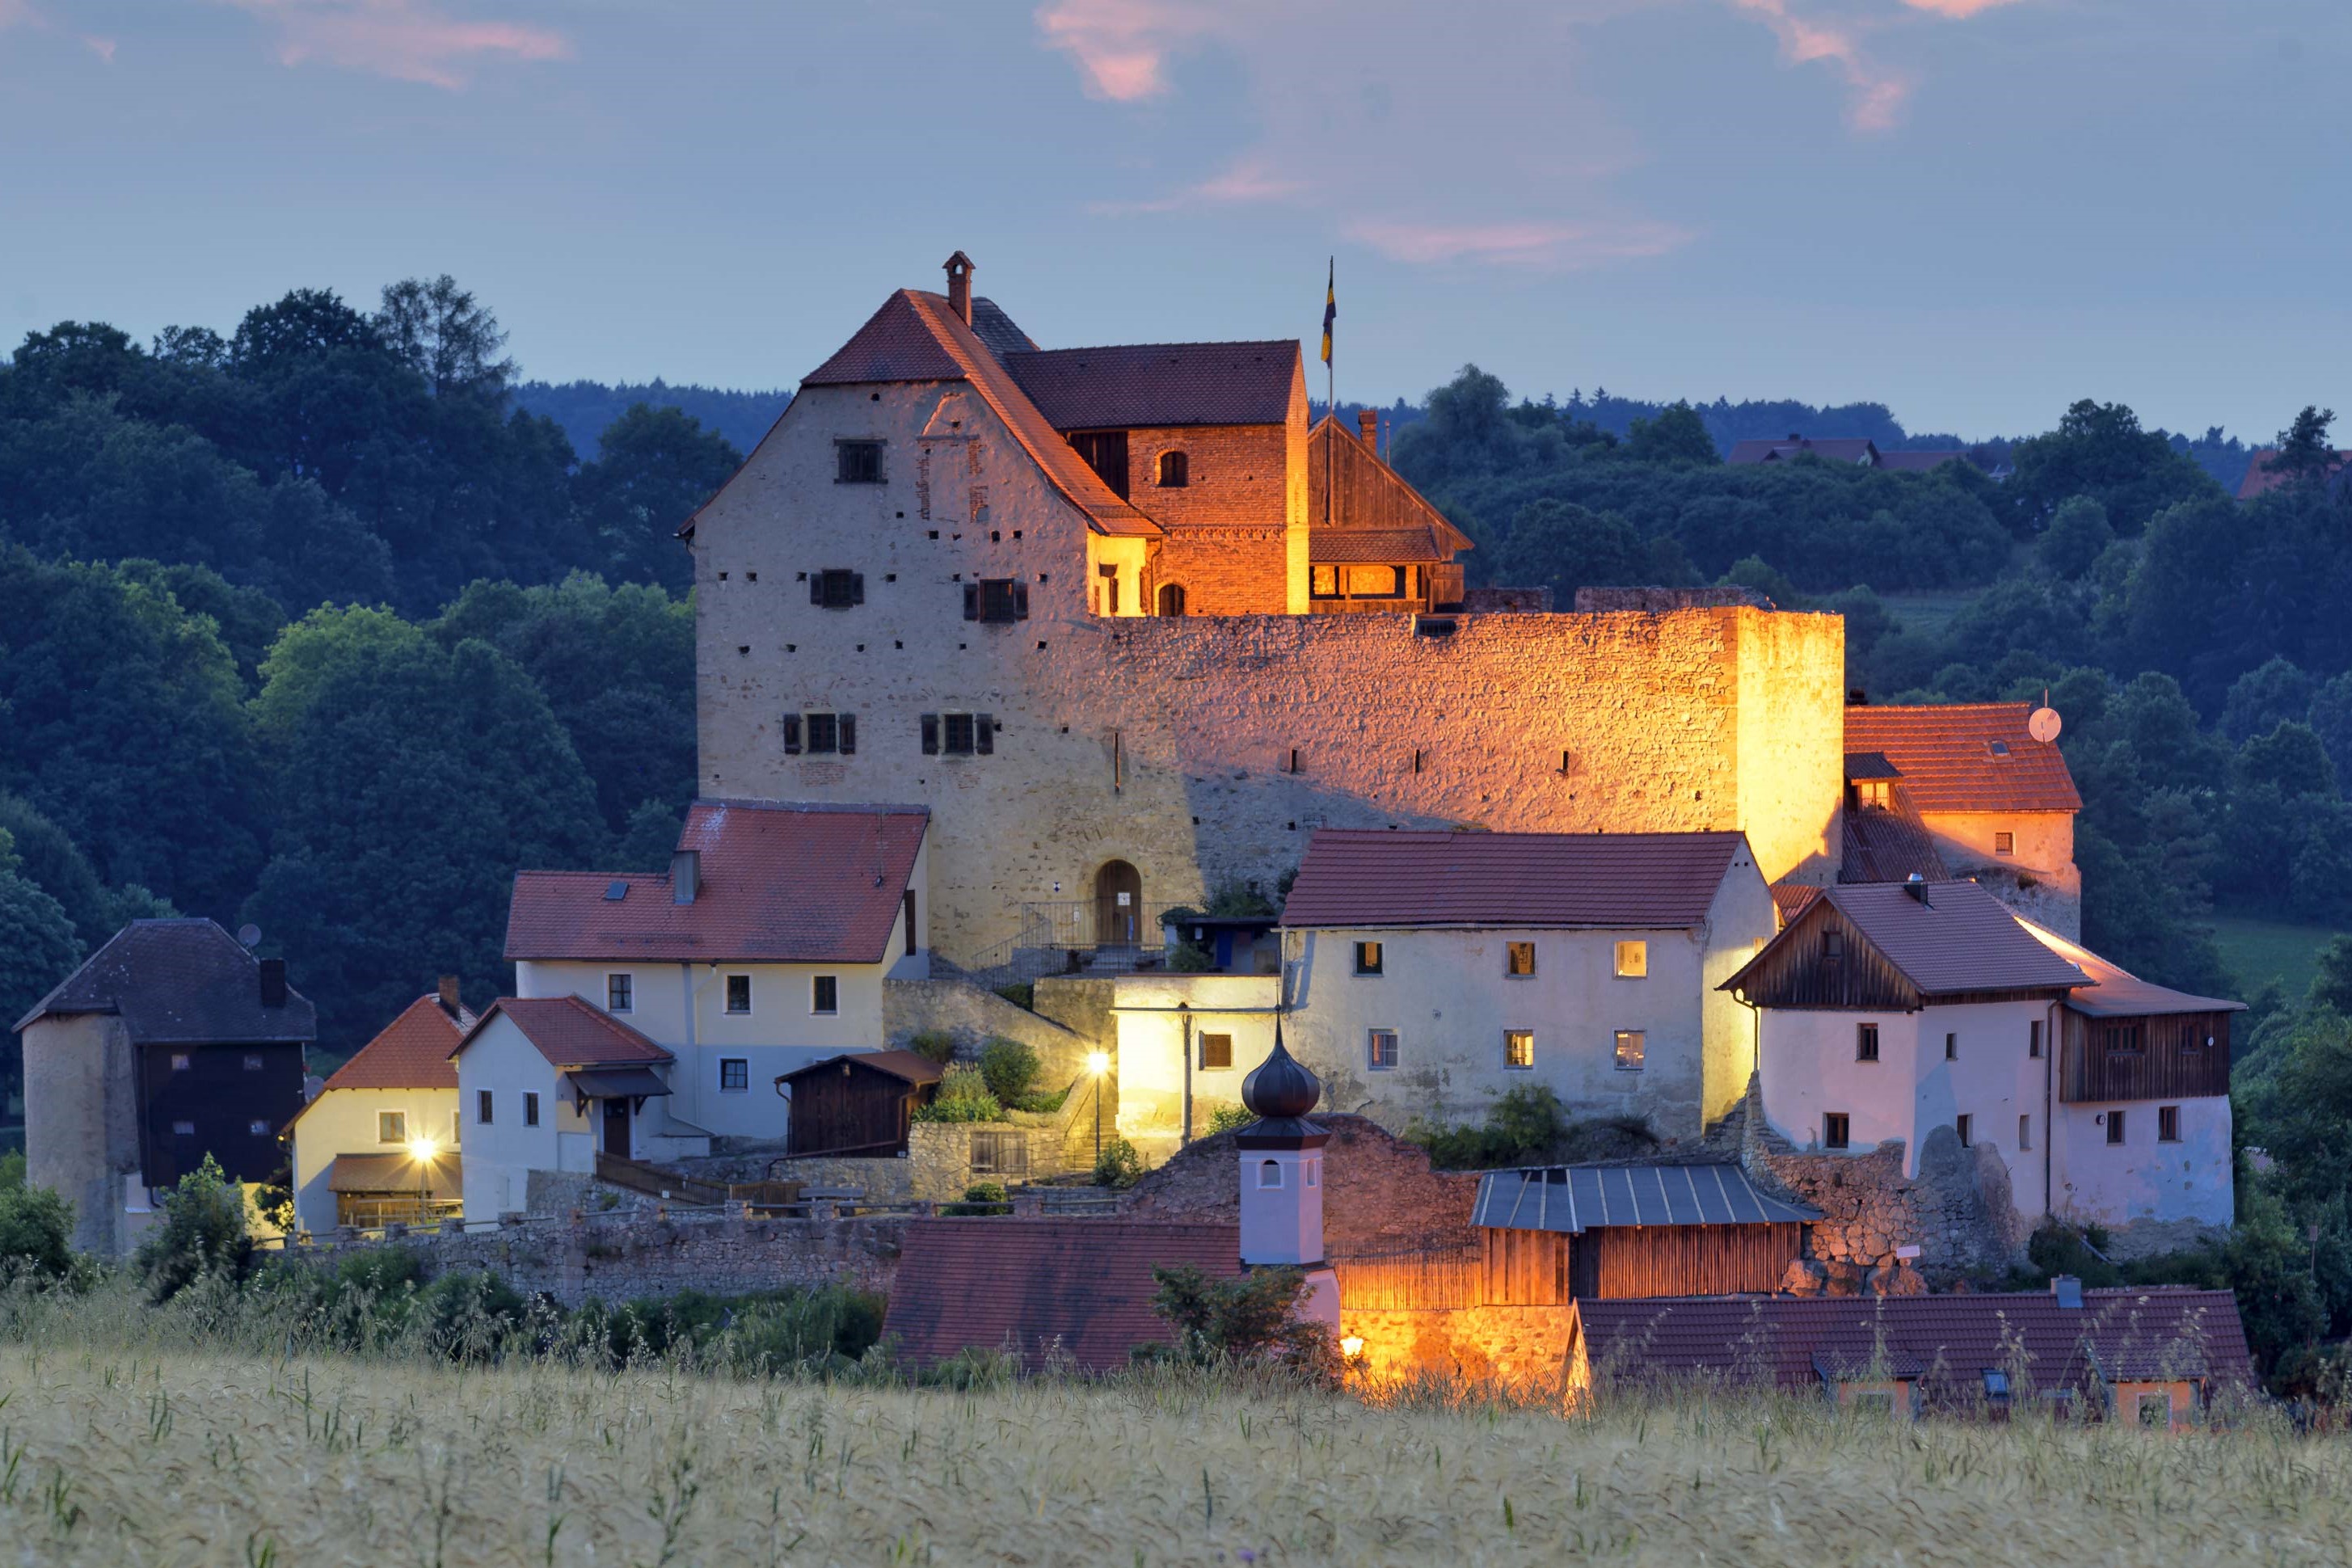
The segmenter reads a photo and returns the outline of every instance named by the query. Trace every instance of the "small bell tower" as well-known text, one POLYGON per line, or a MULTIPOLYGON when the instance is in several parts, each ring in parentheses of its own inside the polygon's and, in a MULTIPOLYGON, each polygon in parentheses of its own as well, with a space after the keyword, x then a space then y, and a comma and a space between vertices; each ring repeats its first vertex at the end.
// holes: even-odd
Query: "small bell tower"
POLYGON ((1302 1314, 1338 1331, 1339 1301, 1336 1277, 1323 1256, 1323 1152, 1329 1132, 1306 1117, 1321 1098, 1320 1081, 1286 1051, 1277 1020, 1274 1047, 1268 1057, 1244 1079, 1242 1101, 1259 1120, 1238 1130, 1240 1253, 1244 1267, 1285 1266, 1305 1269, 1310 1289, 1302 1314))

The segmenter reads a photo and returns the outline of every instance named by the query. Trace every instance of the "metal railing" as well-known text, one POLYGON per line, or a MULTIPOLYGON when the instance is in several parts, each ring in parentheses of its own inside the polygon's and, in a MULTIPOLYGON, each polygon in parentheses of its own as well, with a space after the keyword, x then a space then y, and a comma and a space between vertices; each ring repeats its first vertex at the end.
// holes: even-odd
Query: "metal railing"
POLYGON ((974 955, 960 966, 966 977, 990 988, 1065 973, 1124 973, 1158 967, 1166 961, 1166 940, 1160 916, 1181 906, 1166 902, 1118 904, 1111 900, 1086 900, 1024 902, 1014 935, 974 955))

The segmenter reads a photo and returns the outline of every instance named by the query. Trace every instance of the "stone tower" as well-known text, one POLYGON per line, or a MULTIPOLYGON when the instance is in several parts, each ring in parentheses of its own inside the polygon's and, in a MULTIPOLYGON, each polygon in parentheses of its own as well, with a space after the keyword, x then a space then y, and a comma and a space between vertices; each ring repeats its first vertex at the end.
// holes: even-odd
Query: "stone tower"
POLYGON ((1240 1254, 1244 1267, 1296 1267, 1306 1271, 1309 1292, 1301 1315, 1338 1331, 1340 1300, 1335 1274, 1323 1258, 1323 1151, 1330 1134, 1306 1117, 1320 1099, 1321 1086, 1315 1075, 1287 1054, 1277 1022, 1275 1043, 1268 1057, 1244 1080, 1243 1102, 1258 1119, 1236 1134, 1240 1165, 1240 1254))

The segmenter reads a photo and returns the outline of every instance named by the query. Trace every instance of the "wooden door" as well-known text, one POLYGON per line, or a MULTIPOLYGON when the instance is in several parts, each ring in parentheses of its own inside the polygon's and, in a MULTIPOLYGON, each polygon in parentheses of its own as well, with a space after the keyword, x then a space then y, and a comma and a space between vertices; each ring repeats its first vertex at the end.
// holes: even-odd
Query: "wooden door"
POLYGON ((1108 947, 1132 947, 1140 943, 1142 910, 1140 876, 1136 868, 1121 859, 1107 862, 1097 872, 1096 882, 1096 933, 1097 945, 1108 947))
POLYGON ((604 1100, 604 1152, 617 1158, 626 1159, 631 1157, 629 1101, 624 1098, 604 1100))

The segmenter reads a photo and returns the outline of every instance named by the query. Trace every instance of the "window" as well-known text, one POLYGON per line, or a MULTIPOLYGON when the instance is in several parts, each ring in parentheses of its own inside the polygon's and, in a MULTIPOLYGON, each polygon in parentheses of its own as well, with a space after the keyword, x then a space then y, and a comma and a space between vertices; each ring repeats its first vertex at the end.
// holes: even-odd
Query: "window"
POLYGON ((2106 1113, 2105 1125, 2105 1141, 2108 1145, 2124 1145, 2126 1122, 2124 1110, 2115 1110, 2106 1113))
POLYGON ((174 1136, 183 1137, 193 1137, 195 1132, 194 1123, 191 1121, 174 1121, 172 1129, 174 1136))
POLYGON ((1026 1131, 992 1130, 972 1131, 970 1154, 971 1171, 973 1175, 1005 1176, 1027 1178, 1029 1146, 1026 1131))
POLYGON ((1644 1031, 1619 1030, 1614 1034, 1614 1066, 1618 1070, 1632 1071, 1640 1070, 1644 1067, 1646 1037, 1644 1031))
POLYGON ((2135 1055, 2141 1053, 2143 1044, 2141 1026, 2137 1023, 2104 1026, 2102 1033, 2105 1050, 2112 1054, 2135 1055))
POLYGON ((964 619, 989 623, 1009 623, 1028 618, 1029 612, 1026 584, 1011 578, 978 580, 964 585, 964 619))
POLYGON ((1944 1058, 1948 1061, 1957 1060, 1957 1034, 1947 1032, 1944 1042, 1944 1058))
POLYGON ((992 754, 994 731, 993 718, 991 714, 950 713, 921 716, 921 748, 924 754, 983 755, 992 754))
POLYGON ((1158 484, 1163 488, 1185 488, 1189 482, 1189 466, 1187 454, 1181 451, 1171 451, 1161 454, 1158 467, 1158 484))
POLYGON ((2180 1108, 2175 1105, 2159 1107, 2158 1110, 2158 1142, 2180 1142, 2179 1118, 2180 1108))
POLYGON ((479 1125, 491 1125, 494 1121, 494 1102, 492 1090, 486 1089, 478 1090, 477 1104, 477 1121, 479 1125))
POLYGON ((1824 1113, 1822 1142, 1824 1149, 1843 1150, 1849 1148, 1850 1133, 1850 1116, 1846 1113, 1824 1113))
POLYGON ((191 1053, 178 1052, 170 1054, 170 1068, 173 1072, 189 1071, 193 1064, 191 1053))
POLYGON ((2029 1057, 2039 1060, 2043 1054, 2042 1022, 2038 1019, 2030 1023, 2029 1029, 2029 1057))
POLYGON ((835 1015, 838 1011, 838 984, 836 976, 829 975, 812 976, 812 1014, 825 1016, 835 1015))
POLYGON ((1513 1070, 1529 1070, 1534 1067, 1535 1033, 1528 1029, 1507 1029, 1504 1036, 1504 1068, 1513 1070))
POLYGON ((722 1093, 748 1093, 748 1058, 722 1058, 719 1062, 719 1089, 722 1093))
POLYGON ((633 974, 626 973, 609 973, 607 976, 607 1012, 614 1014, 626 1014, 633 1010, 633 974))
POLYGON ((2011 831, 1997 831, 1994 835, 1994 853, 1998 856, 2006 857, 2014 855, 2014 834, 2011 831))
POLYGON ((1103 581, 1105 603, 1103 608, 1103 614, 1115 616, 1118 613, 1120 602, 1119 582, 1117 565, 1106 563, 1098 566, 1098 574, 1103 581))
POLYGON ((2172 1398, 2168 1391, 2141 1392, 2137 1397, 2137 1419, 2139 1426, 2146 1428, 2168 1428, 2172 1423, 2172 1398))
POLYGON ((1864 807, 1884 809, 1892 808, 1892 785, 1890 780, 1877 779, 1858 781, 1855 785, 1857 804, 1864 807))
POLYGON ((1371 1070, 1386 1070, 1394 1068, 1398 1063, 1399 1045, 1396 1031, 1384 1029, 1370 1029, 1367 1035, 1367 1066, 1371 1070))
POLYGON ((1354 973, 1360 975, 1381 975, 1383 972, 1383 958, 1382 944, 1378 942, 1358 942, 1353 944, 1354 973))
POLYGON ((846 609, 863 604, 863 574, 847 569, 824 569, 810 573, 811 602, 814 606, 829 609, 846 609))
POLYGON ((250 1072, 264 1070, 265 1061, 261 1053, 246 1053, 243 1058, 243 1070, 250 1072))
POLYGON ((1856 1390, 1848 1393, 1844 1401, 1846 1407, 1858 1415, 1891 1418, 1895 1408, 1895 1395, 1891 1390, 1856 1390))
POLYGON ((1161 586, 1158 592, 1158 614, 1162 616, 1181 616, 1186 614, 1186 592, 1181 584, 1169 584, 1161 586))
POLYGON ((871 440, 842 440, 836 442, 836 483, 877 484, 882 482, 882 442, 871 440))
POLYGON ((1258 1170, 1257 1185, 1262 1189, 1277 1189, 1283 1186, 1281 1168, 1279 1163, 1272 1159, 1261 1161, 1258 1170))
POLYGON ((408 1140, 406 1117, 404 1111, 379 1111, 377 1139, 380 1143, 392 1144, 404 1144, 408 1140))
POLYGON ((2029 1114, 2021 1114, 2019 1118, 2017 1148, 2021 1151, 2029 1151, 2032 1148, 2032 1121, 2029 1114))
POLYGON ((1230 1069, 1233 1065, 1233 1041, 1230 1034, 1204 1034, 1200 1037, 1200 1065, 1202 1069, 1230 1069))
POLYGON ((265 1137, 269 1135, 271 1131, 270 1122, 263 1119, 254 1119, 248 1122, 248 1135, 255 1137, 265 1137))
POLYGON ((726 977, 725 989, 725 1011, 730 1015, 749 1015, 751 1011, 751 977, 747 974, 730 974, 726 977))
POLYGON ((1963 1113, 1956 1116, 1955 1129, 1960 1146, 1964 1149, 1972 1147, 1972 1117, 1969 1114, 1963 1113))
POLYGON ((1857 1025, 1856 1061, 1876 1063, 1880 1058, 1879 1026, 1875 1023, 1862 1023, 1857 1025))
POLYGON ((1303 1184, 1308 1188, 1319 1188, 1319 1159, 1309 1158, 1302 1161, 1303 1184))
POLYGON ((1843 959, 1843 932, 1833 929, 1824 930, 1822 938, 1822 957, 1824 963, 1836 963, 1843 959))
POLYGON ((1620 978, 1643 978, 1647 973, 1647 948, 1646 940, 1618 941, 1614 952, 1614 974, 1620 978))
POLYGON ((814 754, 833 754, 838 751, 838 730, 837 716, 830 712, 809 712, 804 717, 807 752, 814 754))
POLYGON ((1532 942, 1511 942, 1507 944, 1507 977, 1530 977, 1536 973, 1535 945, 1532 942))
POLYGON ((523 1095, 523 1125, 529 1129, 540 1126, 540 1095, 534 1091, 526 1091, 523 1095))
POLYGON ((912 887, 904 891, 902 901, 905 933, 904 954, 911 958, 918 952, 917 895, 912 887))

